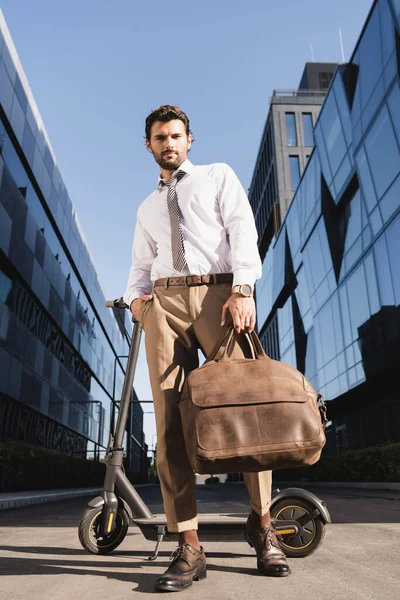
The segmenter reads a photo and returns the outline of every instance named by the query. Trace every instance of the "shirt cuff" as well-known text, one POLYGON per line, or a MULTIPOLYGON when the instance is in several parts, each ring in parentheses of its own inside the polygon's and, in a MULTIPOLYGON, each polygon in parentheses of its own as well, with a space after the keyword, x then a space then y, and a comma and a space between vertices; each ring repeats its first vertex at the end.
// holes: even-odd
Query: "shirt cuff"
POLYGON ((254 287, 256 279, 254 272, 250 269, 244 268, 237 268, 234 272, 232 287, 237 285, 241 285, 248 284, 254 287))
POLYGON ((123 297, 124 302, 128 305, 129 309, 131 304, 135 299, 136 299, 142 295, 147 294, 151 294, 151 292, 147 292, 142 290, 132 290, 130 291, 125 293, 123 297))

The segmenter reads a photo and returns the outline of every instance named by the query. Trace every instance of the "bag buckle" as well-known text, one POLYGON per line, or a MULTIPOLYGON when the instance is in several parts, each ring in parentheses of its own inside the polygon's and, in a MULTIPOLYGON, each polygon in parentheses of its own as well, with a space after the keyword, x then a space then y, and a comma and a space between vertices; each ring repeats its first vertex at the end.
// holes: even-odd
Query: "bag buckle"
POLYGON ((325 429, 327 422, 328 424, 327 412, 327 408, 325 404, 323 396, 320 394, 318 394, 317 402, 321 401, 321 404, 318 404, 319 411, 320 411, 323 424, 323 428, 325 429))

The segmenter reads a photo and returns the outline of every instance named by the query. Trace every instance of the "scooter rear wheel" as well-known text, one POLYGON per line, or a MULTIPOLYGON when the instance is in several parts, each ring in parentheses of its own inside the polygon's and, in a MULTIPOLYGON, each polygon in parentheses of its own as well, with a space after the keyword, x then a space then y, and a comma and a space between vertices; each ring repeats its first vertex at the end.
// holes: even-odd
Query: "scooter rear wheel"
POLYGON ((102 512, 102 508, 87 508, 83 514, 79 527, 78 533, 80 542, 84 549, 93 554, 107 554, 111 552, 120 545, 126 535, 129 525, 129 517, 127 512, 124 507, 120 504, 114 523, 114 527, 110 534, 103 536, 99 536, 100 523, 102 512))
MULTIPOLYGON (((296 558, 300 558, 308 556, 316 551, 322 543, 326 532, 326 525, 318 515, 308 522, 301 526, 300 532, 296 534, 285 534, 280 532, 281 539, 279 541, 281 547, 286 556, 296 558)), ((298 520, 312 513, 315 508, 312 504, 302 499, 293 497, 283 499, 271 508, 271 518, 278 521, 288 519, 293 520, 298 520)))

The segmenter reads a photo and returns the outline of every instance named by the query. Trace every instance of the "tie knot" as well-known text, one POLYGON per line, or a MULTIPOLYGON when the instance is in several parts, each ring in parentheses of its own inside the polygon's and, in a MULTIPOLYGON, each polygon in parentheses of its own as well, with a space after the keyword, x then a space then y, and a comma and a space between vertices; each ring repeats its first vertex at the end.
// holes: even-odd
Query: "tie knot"
POLYGON ((176 186, 177 182, 186 174, 184 171, 178 171, 172 178, 168 179, 161 179, 160 181, 161 185, 170 187, 171 186, 176 186))

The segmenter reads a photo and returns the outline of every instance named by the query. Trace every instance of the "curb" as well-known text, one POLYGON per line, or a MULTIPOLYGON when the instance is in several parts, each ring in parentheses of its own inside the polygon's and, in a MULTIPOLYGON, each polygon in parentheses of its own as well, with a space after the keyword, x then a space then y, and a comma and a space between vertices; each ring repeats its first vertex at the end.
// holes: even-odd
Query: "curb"
POLYGON ((0 494, 0 510, 3 510, 28 506, 63 500, 87 496, 101 492, 101 488, 84 488, 82 489, 58 490, 54 490, 39 492, 24 492, 0 494))
POLYGON ((285 486, 291 485, 291 486, 323 488, 340 488, 355 489, 368 490, 391 491, 400 491, 400 482, 317 482, 304 480, 302 481, 273 481, 274 487, 285 486))
MULTIPOLYGON (((34 505, 82 497, 94 495, 93 496, 97 495, 102 491, 102 487, 97 487, 93 488, 85 488, 58 490, 49 490, 25 492, 18 492, 0 493, 0 511, 10 509, 34 505)), ((152 484, 140 484, 135 486, 135 488, 147 487, 152 484)))

